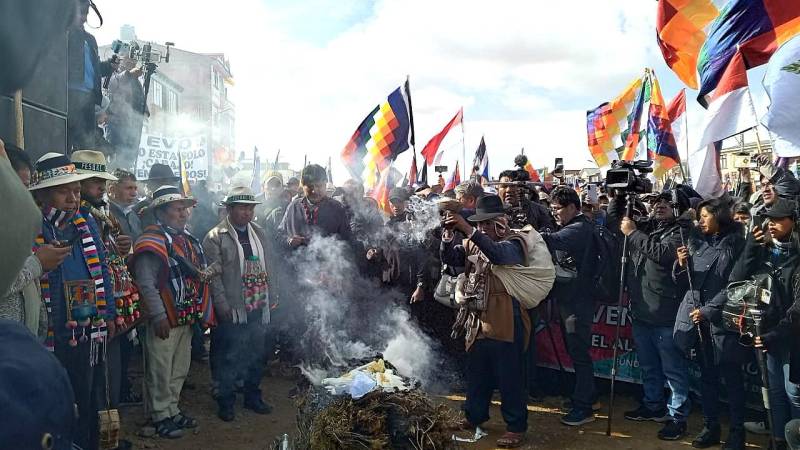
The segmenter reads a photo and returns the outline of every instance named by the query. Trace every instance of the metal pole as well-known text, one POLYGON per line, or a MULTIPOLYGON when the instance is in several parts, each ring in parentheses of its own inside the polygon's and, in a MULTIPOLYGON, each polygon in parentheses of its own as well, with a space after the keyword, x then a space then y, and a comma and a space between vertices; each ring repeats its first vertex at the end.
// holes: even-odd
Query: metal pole
MULTIPOLYGON (((774 427, 769 398, 769 381, 766 357, 766 350, 762 349, 756 348, 756 359, 760 370, 762 385, 761 390, 763 403, 767 414, 767 421, 770 431, 770 448, 778 448, 776 440, 772 433, 774 427)), ((761 311, 756 308, 750 309, 757 335, 762 335, 762 322, 761 311)))
MULTIPOLYGON (((613 417, 614 406, 615 384, 617 369, 617 355, 620 339, 620 331, 622 319, 624 318, 623 307, 625 292, 626 279, 628 267, 628 247, 629 243, 626 235, 623 241, 623 247, 622 251, 620 277, 618 304, 618 316, 613 347, 613 358, 612 362, 610 391, 608 421, 607 422, 606 435, 611 437, 611 429, 613 417)), ((625 217, 632 218, 635 201, 635 194, 625 194, 628 196, 626 208, 625 217)))
POLYGON ((461 179, 466 180, 466 160, 465 137, 464 119, 463 114, 463 106, 461 109, 461 120, 462 142, 462 175, 461 179))
POLYGON ((23 101, 22 90, 17 90, 14 94, 15 119, 16 133, 16 144, 19 148, 24 150, 25 146, 24 137, 24 128, 23 105, 23 101))

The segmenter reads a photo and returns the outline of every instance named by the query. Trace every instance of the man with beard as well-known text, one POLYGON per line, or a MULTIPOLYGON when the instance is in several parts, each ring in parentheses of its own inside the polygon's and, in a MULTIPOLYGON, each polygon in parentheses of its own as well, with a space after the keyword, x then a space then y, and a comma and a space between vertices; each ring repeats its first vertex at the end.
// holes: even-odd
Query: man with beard
POLYGON ((203 244, 209 263, 221 263, 221 273, 211 278, 212 300, 219 323, 212 333, 212 349, 211 356, 219 386, 217 398, 219 408, 217 417, 226 422, 234 421, 235 385, 237 379, 244 379, 244 407, 258 414, 268 414, 273 409, 262 400, 260 386, 263 370, 266 327, 270 319, 270 312, 267 283, 267 240, 263 229, 253 223, 257 201, 248 187, 234 187, 223 202, 227 210, 227 218, 206 234, 203 244))
POLYGON ((341 203, 328 197, 326 189, 327 173, 323 167, 312 163, 304 168, 302 174, 302 185, 303 195, 295 198, 289 205, 278 230, 285 237, 285 244, 294 249, 308 244, 315 233, 324 236, 335 236, 346 241, 351 241, 352 235, 345 211, 341 203))
POLYGON ((501 199, 495 195, 486 195, 478 200, 476 214, 467 219, 477 226, 472 226, 461 215, 450 213, 445 219, 445 226, 459 231, 468 237, 463 242, 443 241, 441 249, 442 262, 456 266, 466 266, 465 273, 467 278, 459 290, 458 301, 466 314, 463 322, 457 321, 453 330, 466 333, 467 366, 466 370, 467 386, 464 429, 473 429, 489 420, 489 408, 494 390, 499 387, 501 398, 501 411, 508 430, 497 442, 498 447, 515 448, 524 444, 528 415, 525 392, 524 361, 525 348, 529 345, 531 322, 518 301, 510 295, 503 283, 493 272, 494 265, 527 265, 527 250, 525 240, 522 236, 510 230, 501 199))
POLYGON ((40 280, 42 299, 47 307, 48 317, 48 330, 45 345, 51 349, 67 371, 75 396, 78 412, 78 422, 75 443, 86 450, 99 448, 98 419, 99 400, 105 398, 105 360, 102 350, 108 338, 114 334, 116 317, 112 294, 113 286, 106 263, 106 250, 95 220, 80 210, 81 183, 93 175, 77 174, 75 167, 64 154, 48 153, 36 162, 35 173, 30 189, 40 205, 42 214, 42 231, 35 241, 36 248, 48 245, 70 248, 70 253, 58 268, 47 273, 40 280))

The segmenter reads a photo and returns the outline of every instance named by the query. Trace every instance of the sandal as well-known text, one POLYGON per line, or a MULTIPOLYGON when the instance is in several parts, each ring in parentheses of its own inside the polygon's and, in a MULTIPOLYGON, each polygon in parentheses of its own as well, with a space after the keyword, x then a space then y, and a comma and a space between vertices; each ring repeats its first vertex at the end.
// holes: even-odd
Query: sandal
POLYGON ((520 433, 507 432, 497 440, 497 446, 501 448, 515 448, 520 447, 523 443, 525 439, 525 433, 520 433))
POLYGON ((183 436, 183 432, 181 428, 174 422, 172 418, 168 418, 153 424, 154 425, 156 434, 162 438, 175 439, 179 438, 183 436))
POLYGON ((198 423, 195 419, 188 416, 182 413, 178 413, 177 415, 172 418, 175 425, 182 429, 192 429, 198 427, 198 423))

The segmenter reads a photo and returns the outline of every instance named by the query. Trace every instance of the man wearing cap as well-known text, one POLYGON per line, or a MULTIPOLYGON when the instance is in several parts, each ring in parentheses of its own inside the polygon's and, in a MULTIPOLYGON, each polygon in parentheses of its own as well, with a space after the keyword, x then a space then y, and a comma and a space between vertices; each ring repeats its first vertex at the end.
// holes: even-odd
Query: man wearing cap
POLYGON ((78 173, 75 167, 65 155, 49 152, 36 162, 34 177, 30 189, 40 205, 43 219, 41 233, 35 240, 35 248, 49 244, 70 248, 70 254, 58 268, 47 273, 40 280, 41 292, 48 314, 48 330, 45 344, 54 351, 68 373, 78 406, 79 420, 75 441, 82 448, 95 450, 98 446, 97 400, 106 398, 102 393, 105 385, 104 350, 107 335, 113 335, 116 315, 112 295, 113 287, 107 265, 103 264, 107 257, 105 246, 94 218, 80 211, 81 182, 93 176, 78 173))
POLYGON ((326 192, 327 172, 323 167, 312 163, 303 169, 302 180, 303 195, 295 198, 289 205, 279 227, 279 231, 290 248, 297 248, 307 244, 315 233, 325 236, 334 235, 343 240, 351 241, 351 233, 348 221, 343 206, 337 201, 328 197, 326 192))
POLYGON ((465 322, 454 325, 454 331, 466 332, 467 365, 466 370, 467 386, 464 427, 474 429, 489 419, 489 408, 495 387, 499 388, 501 396, 501 411, 508 430, 497 442, 498 447, 513 448, 523 445, 527 428, 526 382, 524 376, 524 352, 529 343, 531 324, 529 317, 517 300, 510 295, 500 279, 492 273, 492 265, 527 265, 527 248, 524 238, 510 230, 502 201, 497 195, 486 195, 478 200, 476 214, 467 218, 475 227, 457 213, 448 213, 443 226, 462 232, 467 238, 462 243, 443 240, 441 250, 442 262, 456 266, 466 266, 465 273, 473 282, 465 283, 462 295, 476 300, 463 304, 469 314, 465 322))
POLYGON ((145 366, 145 406, 159 436, 169 438, 181 438, 184 429, 197 427, 197 421, 180 411, 178 407, 181 391, 190 366, 192 330, 190 326, 196 322, 213 325, 213 315, 209 303, 209 292, 205 275, 206 261, 200 242, 185 230, 190 210, 195 201, 182 195, 177 187, 163 186, 154 190, 149 207, 155 222, 147 227, 134 246, 134 253, 129 263, 139 288, 145 322, 144 342, 145 366))
POLYGON ((687 430, 687 421, 690 410, 688 366, 684 353, 673 340, 673 330, 679 306, 688 288, 684 280, 675 280, 672 275, 673 265, 677 259, 677 248, 685 245, 684 239, 689 236, 693 224, 685 213, 689 208, 689 200, 682 190, 675 189, 661 193, 656 198, 651 219, 637 221, 625 216, 626 195, 616 195, 608 208, 608 229, 619 229, 627 237, 630 250, 628 277, 626 284, 630 299, 634 339, 643 375, 644 396, 640 407, 623 415, 628 420, 666 423, 658 433, 658 438, 664 440, 677 440, 684 436, 687 430), (664 396, 665 382, 670 389, 669 399, 664 396))
POLYGON ((155 163, 151 167, 148 173, 148 178, 144 180, 146 189, 147 196, 136 204, 132 210, 141 217, 141 225, 144 227, 152 224, 155 220, 151 214, 145 214, 146 211, 152 200, 152 195, 154 191, 163 186, 170 186, 179 187, 181 179, 173 173, 172 169, 167 165, 159 163, 155 163))
POLYGON ((227 211, 227 218, 215 227, 206 236, 202 244, 210 264, 218 262, 222 268, 220 273, 214 275, 211 280, 212 298, 218 324, 212 333, 212 362, 219 386, 217 399, 220 419, 227 422, 234 420, 235 384, 236 379, 244 379, 244 407, 260 414, 268 414, 272 408, 262 400, 260 386, 263 370, 264 347, 266 327, 270 319, 267 261, 267 240, 263 229, 253 222, 255 206, 260 204, 248 187, 235 187, 223 201, 227 211))

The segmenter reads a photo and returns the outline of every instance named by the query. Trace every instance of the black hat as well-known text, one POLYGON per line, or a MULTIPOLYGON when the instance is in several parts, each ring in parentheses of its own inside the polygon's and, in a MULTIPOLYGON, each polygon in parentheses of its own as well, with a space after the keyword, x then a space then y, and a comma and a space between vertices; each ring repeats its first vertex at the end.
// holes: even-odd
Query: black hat
POLYGON ((683 190, 677 189, 665 190, 657 196, 656 202, 665 201, 671 204, 673 208, 677 208, 681 215, 691 207, 689 199, 683 190))
POLYGON ((406 188, 400 187, 392 188, 389 194, 389 201, 406 201, 410 198, 410 194, 406 188))
POLYGON ((761 209, 757 215, 770 218, 783 218, 788 217, 797 218, 797 204, 795 201, 779 197, 775 203, 767 207, 761 209))
POLYGON ((3 356, 0 360, 0 409, 4 422, 0 429, 0 443, 9 444, 12 448, 29 449, 36 448, 71 449, 75 420, 75 412, 73 391, 67 373, 55 356, 50 352, 20 323, 0 319, 0 352, 3 356))
POLYGON ((154 163, 151 167, 149 172, 147 181, 162 181, 166 182, 173 181, 179 181, 180 177, 175 175, 170 167, 164 164, 158 163, 154 163))
POLYGON ((466 219, 471 222, 479 222, 496 218, 505 215, 505 211, 503 203, 499 196, 495 195, 486 195, 479 198, 476 207, 476 213, 466 219))

